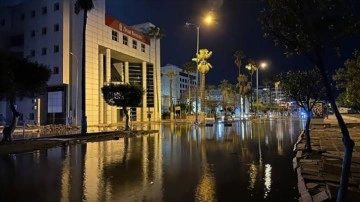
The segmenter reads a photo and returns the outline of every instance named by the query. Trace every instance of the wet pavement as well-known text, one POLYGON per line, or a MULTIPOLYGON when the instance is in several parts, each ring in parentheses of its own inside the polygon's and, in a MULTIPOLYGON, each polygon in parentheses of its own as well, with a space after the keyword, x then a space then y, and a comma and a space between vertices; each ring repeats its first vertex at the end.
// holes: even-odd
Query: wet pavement
MULTIPOLYGON (((323 121, 314 120, 310 134, 312 148, 313 150, 312 154, 307 154, 303 152, 305 144, 305 138, 301 134, 294 148, 297 152, 295 157, 293 160, 298 179, 298 189, 300 196, 301 194, 300 200, 305 201, 336 201, 337 193, 341 175, 343 155, 344 156, 342 138, 340 130, 338 126, 336 118, 333 115, 323 121)), ((351 139, 355 142, 355 147, 352 155, 351 172, 349 183, 348 196, 347 201, 359 201, 360 195, 360 119, 349 116, 343 115, 344 120, 348 124, 348 128, 351 139)))
POLYGON ((270 120, 237 122, 228 127, 223 124, 215 124, 210 127, 202 127, 196 128, 191 124, 181 123, 152 126, 154 130, 160 130, 155 134, 150 134, 129 138, 97 142, 88 142, 60 147, 34 152, 12 155, 2 156, 0 160, 0 201, 155 201, 298 201, 296 174, 292 169, 293 147, 304 124, 301 120, 283 119, 270 120))

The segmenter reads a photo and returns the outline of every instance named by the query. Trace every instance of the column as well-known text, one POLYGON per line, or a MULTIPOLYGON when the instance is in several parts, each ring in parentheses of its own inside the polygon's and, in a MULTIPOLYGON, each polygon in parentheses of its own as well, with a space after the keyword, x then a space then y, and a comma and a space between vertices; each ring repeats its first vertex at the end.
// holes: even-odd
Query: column
POLYGON ((99 115, 99 124, 103 124, 104 122, 104 101, 103 96, 101 90, 102 86, 103 88, 104 80, 104 73, 103 58, 103 54, 99 54, 99 115))
MULTIPOLYGON (((105 77, 106 81, 104 82, 109 83, 111 82, 111 51, 110 49, 106 49, 106 73, 105 77)), ((112 118, 111 109, 112 107, 110 105, 106 104, 106 116, 105 123, 107 124, 111 124, 112 122, 111 116, 112 118)))
POLYGON ((129 62, 126 61, 125 64, 125 70, 124 75, 125 73, 124 77, 125 75, 125 81, 124 79, 125 83, 129 83, 129 62))
POLYGON ((158 86, 157 79, 158 81, 157 71, 154 63, 153 68, 153 82, 154 104, 154 108, 153 112, 154 111, 153 115, 154 117, 154 121, 158 121, 158 104, 159 100, 158 99, 158 94, 161 92, 158 92, 158 86))
POLYGON ((142 110, 141 108, 142 119, 141 117, 142 122, 146 121, 147 115, 146 117, 147 109, 147 92, 146 94, 147 86, 147 80, 146 82, 147 74, 146 70, 147 65, 146 67, 146 62, 143 61, 142 64, 142 87, 145 91, 144 95, 143 93, 142 110))

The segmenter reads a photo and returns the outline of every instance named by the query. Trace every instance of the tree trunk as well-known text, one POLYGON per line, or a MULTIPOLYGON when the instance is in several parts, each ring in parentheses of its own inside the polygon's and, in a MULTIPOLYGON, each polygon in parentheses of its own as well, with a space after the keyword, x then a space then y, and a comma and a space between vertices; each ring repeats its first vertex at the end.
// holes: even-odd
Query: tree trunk
POLYGON ((170 120, 173 120, 174 113, 173 110, 173 102, 172 87, 172 81, 174 80, 170 79, 169 83, 170 81, 170 120))
POLYGON ((311 115, 311 110, 306 110, 306 115, 307 115, 306 119, 305 132, 306 143, 305 144, 305 151, 307 152, 311 152, 312 150, 311 146, 310 131, 311 115))
POLYGON ((125 131, 126 131, 130 130, 129 123, 129 116, 128 111, 126 107, 123 107, 123 109, 125 116, 125 131))
POLYGON ((331 106, 336 117, 342 134, 342 140, 344 147, 344 154, 342 168, 340 183, 339 190, 338 188, 337 202, 347 201, 346 200, 347 192, 348 188, 348 184, 350 172, 350 168, 352 156, 353 149, 355 144, 354 145, 354 141, 350 138, 348 129, 339 111, 335 102, 331 88, 330 83, 327 77, 322 60, 317 61, 317 66, 323 79, 326 90, 327 96, 331 104, 331 106))
POLYGON ((85 61, 86 53, 86 33, 87 15, 87 11, 85 8, 84 12, 83 25, 83 29, 82 48, 82 70, 81 74, 82 88, 82 109, 81 128, 81 134, 84 135, 87 133, 86 106, 86 92, 85 94, 86 88, 86 81, 85 83, 86 73, 85 61))
POLYGON ((200 111, 201 113, 205 112, 205 108, 204 104, 205 98, 205 73, 200 73, 202 74, 201 79, 201 89, 200 93, 201 103, 200 101, 201 105, 201 111, 200 111))
POLYGON ((191 97, 190 82, 190 72, 187 72, 188 76, 188 92, 189 106, 188 104, 189 108, 188 111, 189 109, 188 113, 190 114, 191 110, 191 106, 190 108, 191 104, 191 97))
POLYGON ((20 115, 16 109, 15 110, 14 102, 12 99, 10 102, 10 108, 12 112, 12 118, 11 122, 9 126, 4 127, 3 132, 3 138, 1 142, 3 143, 6 142, 13 142, 12 135, 17 125, 18 121, 20 115))

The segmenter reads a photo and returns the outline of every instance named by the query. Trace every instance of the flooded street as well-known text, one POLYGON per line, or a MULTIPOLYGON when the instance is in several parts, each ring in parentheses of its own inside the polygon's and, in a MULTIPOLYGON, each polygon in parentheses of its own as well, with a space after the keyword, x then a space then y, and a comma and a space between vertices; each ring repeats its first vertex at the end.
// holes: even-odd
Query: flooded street
POLYGON ((0 201, 72 201, 212 201, 298 201, 297 180, 295 173, 292 169, 293 147, 304 124, 301 120, 291 118, 266 121, 252 121, 234 122, 230 127, 221 123, 208 127, 195 128, 193 125, 177 123, 164 123, 150 128, 157 129, 159 133, 126 139, 87 143, 55 148, 40 152, 13 155, 0 157, 0 201))

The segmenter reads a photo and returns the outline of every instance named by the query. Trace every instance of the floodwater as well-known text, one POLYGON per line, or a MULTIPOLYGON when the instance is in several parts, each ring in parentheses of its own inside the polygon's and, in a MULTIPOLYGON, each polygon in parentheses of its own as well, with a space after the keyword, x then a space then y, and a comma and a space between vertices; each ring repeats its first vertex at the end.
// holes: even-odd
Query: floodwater
POLYGON ((249 121, 235 122, 230 126, 219 123, 212 126, 195 128, 193 125, 177 123, 164 123, 160 125, 152 125, 150 129, 158 129, 159 133, 124 139, 79 144, 49 149, 41 152, 19 154, 0 157, 0 202, 32 201, 41 202, 68 201, 72 202, 87 201, 91 202, 104 201, 171 201, 298 201, 297 182, 296 175, 292 168, 293 147, 304 124, 301 120, 291 118, 266 121, 249 121))

